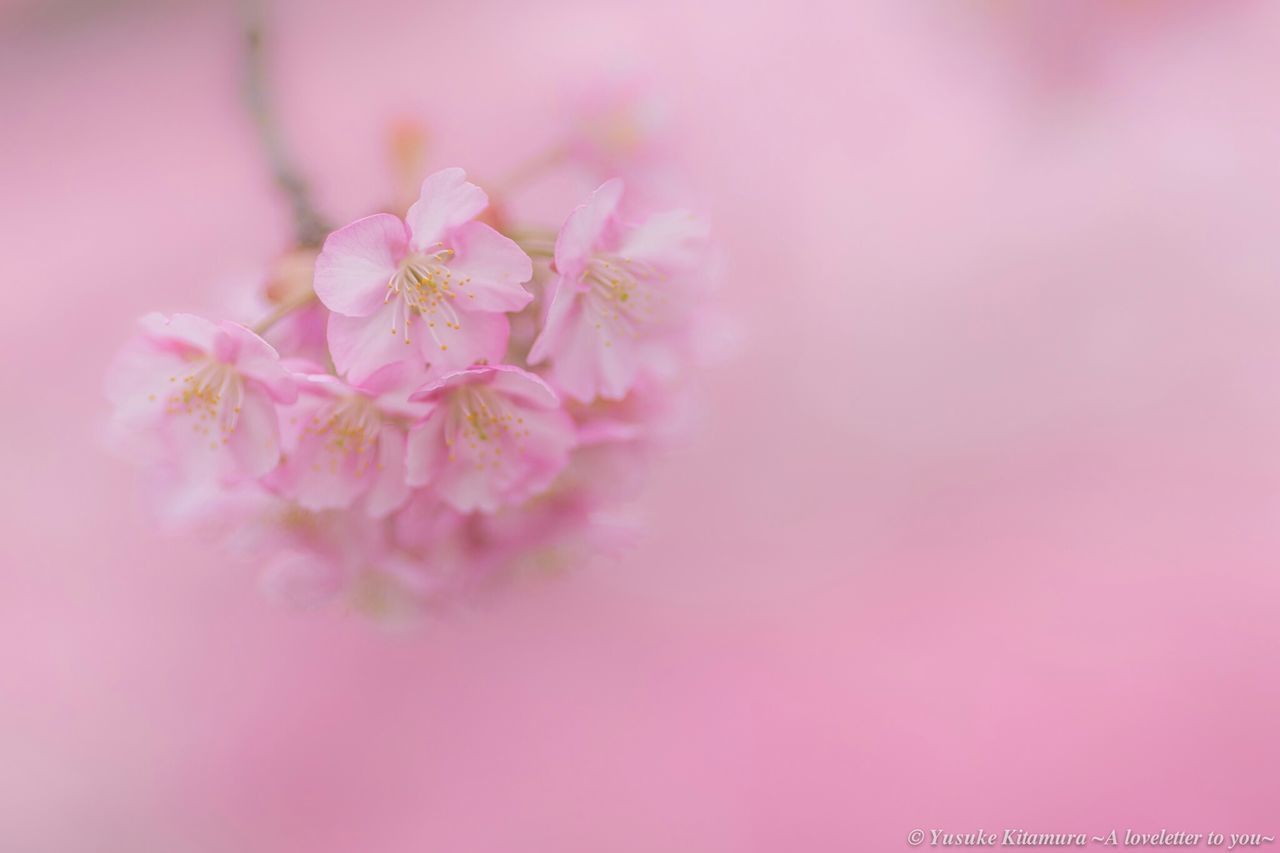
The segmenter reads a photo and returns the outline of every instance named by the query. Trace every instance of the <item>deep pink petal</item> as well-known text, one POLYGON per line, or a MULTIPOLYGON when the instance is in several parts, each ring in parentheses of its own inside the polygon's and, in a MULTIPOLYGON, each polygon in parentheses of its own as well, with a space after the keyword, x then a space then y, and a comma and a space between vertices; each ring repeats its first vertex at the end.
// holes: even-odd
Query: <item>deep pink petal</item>
POLYGON ((623 190, 623 182, 616 178, 608 181, 595 190, 586 202, 571 213, 560 230, 555 247, 555 262, 557 271, 576 280, 581 274, 585 262, 593 252, 616 238, 617 224, 616 214, 623 190))
POLYGON ((515 242, 482 222, 467 222, 451 232, 448 243, 456 253, 449 263, 450 270, 454 275, 456 296, 455 305, 460 309, 470 311, 519 311, 533 299, 532 294, 520 285, 532 278, 532 260, 515 242))
POLYGON ((333 312, 347 316, 366 317, 378 310, 386 296, 388 283, 407 250, 408 240, 404 223, 392 214, 380 213, 358 220, 330 234, 316 260, 314 279, 314 289, 321 302, 333 312))
POLYGON ((427 248, 443 241, 449 231, 479 215, 488 205, 487 195, 477 186, 466 181, 466 172, 456 166, 439 171, 427 177, 422 184, 419 199, 410 208, 406 218, 413 248, 419 250, 427 248))

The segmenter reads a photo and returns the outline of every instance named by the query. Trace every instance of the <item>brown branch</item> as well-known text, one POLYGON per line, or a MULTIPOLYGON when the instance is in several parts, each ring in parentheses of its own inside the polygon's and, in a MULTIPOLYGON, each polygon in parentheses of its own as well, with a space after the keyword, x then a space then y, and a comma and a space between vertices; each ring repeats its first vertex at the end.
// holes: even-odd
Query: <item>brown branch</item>
POLYGON ((310 188, 296 166, 284 141, 269 93, 266 54, 266 37, 263 9, 259 0, 246 0, 242 3, 245 41, 243 95, 245 105, 254 123, 275 183, 290 204, 297 242, 300 246, 319 247, 330 228, 313 204, 310 188))

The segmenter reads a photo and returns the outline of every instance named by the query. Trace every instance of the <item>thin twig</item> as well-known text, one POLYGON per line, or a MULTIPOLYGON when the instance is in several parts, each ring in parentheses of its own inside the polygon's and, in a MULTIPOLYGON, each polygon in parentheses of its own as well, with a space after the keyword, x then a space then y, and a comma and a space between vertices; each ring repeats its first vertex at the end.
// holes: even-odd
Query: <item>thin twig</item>
POLYGON ((515 192, 561 163, 569 156, 570 150, 567 145, 562 144, 553 147, 519 164, 505 175, 490 185, 496 195, 505 195, 515 192))
POLYGON ((251 327, 256 334, 262 335, 282 319, 295 311, 308 305, 316 299, 316 294, 309 288, 296 296, 279 304, 268 316, 251 327))
POLYGON ((314 247, 319 246, 330 228, 314 207, 310 189, 294 162, 283 139, 269 93, 266 63, 266 37, 262 4, 256 0, 242 0, 244 22, 245 58, 243 93, 245 105, 251 115, 275 182, 290 204, 298 245, 314 247))

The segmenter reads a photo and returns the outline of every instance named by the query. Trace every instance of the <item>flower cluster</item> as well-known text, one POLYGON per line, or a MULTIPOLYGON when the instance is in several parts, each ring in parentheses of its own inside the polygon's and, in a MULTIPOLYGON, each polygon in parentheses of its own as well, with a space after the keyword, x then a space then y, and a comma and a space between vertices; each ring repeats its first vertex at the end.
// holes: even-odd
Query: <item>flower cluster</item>
POLYGON ((624 179, 609 178, 568 214, 557 232, 516 231, 491 210, 488 194, 457 167, 426 176, 405 216, 377 212, 330 232, 320 248, 299 248, 277 267, 264 292, 271 316, 254 326, 184 314, 146 316, 110 368, 107 384, 115 443, 155 474, 167 514, 213 526, 234 551, 261 565, 263 586, 274 595, 303 604, 341 597, 383 614, 438 604, 529 567, 558 566, 567 556, 600 546, 602 520, 630 491, 698 349, 694 326, 706 312, 707 245, 705 224, 685 211, 642 211, 624 201, 624 179))

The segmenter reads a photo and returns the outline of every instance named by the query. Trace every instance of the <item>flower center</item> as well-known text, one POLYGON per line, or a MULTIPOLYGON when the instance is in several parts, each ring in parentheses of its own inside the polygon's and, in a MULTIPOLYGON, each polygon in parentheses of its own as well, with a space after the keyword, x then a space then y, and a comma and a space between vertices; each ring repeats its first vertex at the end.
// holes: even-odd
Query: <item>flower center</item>
POLYGON ((442 351, 448 348, 438 335, 442 329, 461 330, 460 318, 452 303, 471 279, 465 277, 456 279, 446 263, 455 256, 454 250, 437 245, 428 250, 411 253, 404 258, 389 280, 385 301, 397 300, 392 316, 391 334, 397 334, 402 330, 405 344, 411 344, 411 324, 416 315, 424 320, 428 332, 442 351))
POLYGON ((217 448, 219 443, 214 431, 221 434, 221 443, 226 444, 229 436, 236 427, 244 396, 243 380, 233 366, 211 358, 203 358, 192 372, 180 379, 171 375, 170 382, 179 383, 166 400, 165 413, 169 415, 185 415, 194 418, 193 428, 197 433, 211 437, 211 448, 217 448))
POLYGON ((611 346, 613 335, 637 336, 640 325, 652 318, 659 296, 651 285, 659 276, 648 264, 612 255, 596 254, 588 261, 582 279, 587 288, 586 304, 594 325, 603 335, 605 346, 611 346))
MULTIPOLYGON (((303 429, 303 435, 315 435, 323 441, 331 472, 336 472, 339 465, 349 458, 353 460, 355 476, 362 476, 373 462, 374 454, 369 452, 376 448, 381 422, 381 417, 375 405, 367 398, 360 395, 352 395, 321 409, 303 429)), ((317 460, 315 467, 321 466, 317 460)))
POLYGON ((460 449, 479 467, 501 467, 504 445, 514 441, 518 446, 530 433, 523 417, 502 397, 482 388, 469 387, 457 390, 450 401, 445 429, 445 442, 450 460, 454 460, 456 451, 460 449))

